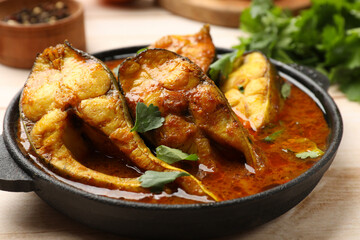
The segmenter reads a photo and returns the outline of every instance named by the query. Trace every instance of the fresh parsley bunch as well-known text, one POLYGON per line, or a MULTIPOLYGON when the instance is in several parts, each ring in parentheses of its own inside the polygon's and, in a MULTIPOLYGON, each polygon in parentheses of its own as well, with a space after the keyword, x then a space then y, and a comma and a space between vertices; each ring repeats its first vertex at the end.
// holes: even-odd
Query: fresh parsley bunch
POLYGON ((240 21, 240 27, 242 31, 249 33, 249 37, 240 38, 240 44, 234 48, 249 50, 259 50, 265 53, 269 57, 279 60, 286 63, 296 63, 306 65, 314 68, 328 76, 332 83, 336 83, 349 99, 355 101, 360 101, 360 0, 313 0, 311 8, 303 11, 297 16, 293 16, 289 11, 280 9, 274 5, 272 0, 253 0, 251 6, 242 13, 240 21))

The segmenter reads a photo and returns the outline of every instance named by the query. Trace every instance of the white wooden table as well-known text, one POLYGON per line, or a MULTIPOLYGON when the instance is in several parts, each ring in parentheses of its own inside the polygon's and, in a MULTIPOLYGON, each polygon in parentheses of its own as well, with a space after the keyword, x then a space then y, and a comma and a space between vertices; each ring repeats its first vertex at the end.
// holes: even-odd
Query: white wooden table
MULTIPOLYGON (((240 235, 229 237, 225 239, 254 239, 258 240, 287 239, 330 239, 334 240, 343 239, 360 239, 360 103, 349 102, 335 87, 331 87, 330 94, 335 100, 342 114, 344 122, 344 133, 342 142, 335 160, 333 164, 313 192, 303 201, 289 212, 270 222, 240 235)), ((150 43, 164 35, 171 34, 187 34, 197 32, 203 24, 173 15, 153 5, 152 1, 140 1, 134 6, 107 6, 96 0, 82 0, 85 8, 86 29, 88 52, 95 52, 133 45, 146 44, 150 43)), ((122 239, 117 236, 92 229, 62 215, 38 198, 35 193, 15 193, 0 191, 0 239, 122 239)), ((20 90, 29 74, 29 70, 15 69, 0 65, 0 118, 1 124, 7 105, 15 94, 20 90)), ((211 33, 216 46, 221 47, 230 47, 238 42, 237 38, 240 34, 239 30, 221 27, 212 26, 211 33)))

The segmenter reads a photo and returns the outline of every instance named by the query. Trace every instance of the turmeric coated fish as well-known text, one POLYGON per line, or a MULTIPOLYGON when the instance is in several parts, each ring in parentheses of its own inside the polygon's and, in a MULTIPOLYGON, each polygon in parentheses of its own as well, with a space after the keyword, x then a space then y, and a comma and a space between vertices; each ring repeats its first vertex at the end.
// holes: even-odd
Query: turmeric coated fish
POLYGON ((224 93, 235 113, 242 119, 249 122, 253 130, 256 130, 265 125, 274 119, 282 105, 283 101, 280 95, 281 79, 278 75, 275 69, 268 59, 261 52, 250 52, 241 57, 239 66, 234 68, 234 71, 229 75, 228 79, 224 80, 220 86, 221 91, 224 93))
MULTIPOLYGON (((87 151, 87 147, 79 131, 72 125, 71 117, 75 116, 91 127, 98 130, 103 134, 124 154, 137 166, 143 170, 166 171, 175 171, 186 172, 183 170, 172 166, 156 158, 147 147, 136 132, 130 132, 133 125, 123 97, 120 93, 116 80, 108 68, 99 60, 79 50, 73 48, 69 43, 65 42, 54 47, 50 47, 37 57, 31 73, 24 88, 20 102, 21 119, 30 142, 36 153, 48 164, 60 174, 84 183, 98 186, 138 192, 149 191, 142 187, 138 178, 126 178, 111 176, 88 168, 80 163, 78 159, 83 157, 87 151)), ((192 175, 178 178, 177 182, 186 192, 196 195, 205 195, 217 201, 217 197, 210 192, 192 175)))
POLYGON ((205 72, 207 72, 211 63, 213 62, 215 55, 215 47, 212 41, 210 34, 210 29, 209 25, 204 25, 198 33, 190 35, 173 35, 165 36, 161 38, 148 48, 157 48, 166 49, 174 52, 180 55, 188 58, 195 63, 205 72))
POLYGON ((251 137, 238 120, 222 93, 198 66, 187 59, 173 52, 162 49, 149 49, 142 52, 133 58, 129 58, 120 65, 118 77, 124 95, 131 114, 134 118, 137 102, 143 102, 147 105, 153 104, 159 107, 160 112, 165 119, 163 126, 145 134, 155 146, 162 144, 180 149, 186 153, 198 153, 200 165, 205 166, 205 172, 217 166, 213 158, 213 149, 210 141, 214 141, 221 145, 241 151, 245 155, 247 163, 256 169, 262 169, 266 163, 259 149, 254 146, 251 137))

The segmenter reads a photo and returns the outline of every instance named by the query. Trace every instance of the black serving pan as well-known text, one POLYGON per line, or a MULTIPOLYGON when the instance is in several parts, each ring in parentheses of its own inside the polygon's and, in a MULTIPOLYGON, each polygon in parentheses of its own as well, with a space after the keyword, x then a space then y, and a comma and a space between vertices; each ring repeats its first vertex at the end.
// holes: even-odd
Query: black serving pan
MULTIPOLYGON (((305 173, 287 183, 257 194, 242 198, 214 203, 182 205, 165 205, 130 202, 89 193, 69 185, 50 176, 38 168, 22 154, 16 142, 17 123, 19 116, 18 107, 20 92, 16 95, 9 105, 4 120, 3 134, 0 138, 0 189, 8 191, 21 192, 34 191, 40 198, 59 211, 70 217, 95 228, 134 238, 196 239, 211 238, 232 234, 264 223, 281 215, 299 203, 312 191, 332 162, 335 156, 341 140, 343 129, 342 120, 336 105, 327 92, 329 85, 327 78, 313 70, 299 66, 289 66, 277 61, 272 61, 281 75, 310 95, 323 111, 331 131, 328 149, 319 161, 305 173)), ((104 61, 130 56, 145 46, 137 46, 101 52, 93 55, 104 61)), ((224 49, 217 49, 218 54, 222 54, 232 51, 224 49)))

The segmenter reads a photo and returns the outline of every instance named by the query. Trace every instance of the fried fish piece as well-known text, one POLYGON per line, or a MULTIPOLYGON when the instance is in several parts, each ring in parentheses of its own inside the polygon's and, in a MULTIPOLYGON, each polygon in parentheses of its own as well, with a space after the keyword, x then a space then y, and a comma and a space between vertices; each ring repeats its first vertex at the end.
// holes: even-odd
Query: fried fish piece
POLYGON ((265 162, 260 150, 254 146, 251 136, 238 120, 222 93, 198 66, 187 59, 173 52, 162 49, 149 49, 142 52, 133 58, 129 58, 120 65, 118 75, 121 89, 124 95, 131 114, 135 118, 136 103, 143 102, 147 105, 153 104, 158 107, 165 120, 164 125, 158 129, 150 131, 146 135, 154 145, 164 144, 170 147, 178 148, 187 153, 197 153, 199 157, 199 163, 209 169, 216 167, 216 163, 212 159, 212 148, 210 144, 210 140, 242 152, 246 158, 246 162, 256 169, 263 169, 265 162))
MULTIPOLYGON (((123 97, 120 92, 116 81, 110 70, 99 60, 79 50, 73 48, 69 43, 65 42, 54 47, 50 47, 37 57, 31 73, 23 90, 20 102, 20 110, 21 120, 24 125, 29 141, 37 154, 61 175, 68 176, 81 182, 98 186, 138 192, 149 190, 142 188, 138 178, 125 178, 110 176, 86 167, 77 160, 85 155, 87 146, 78 131, 71 124, 71 115, 77 116, 85 123, 107 136, 114 145, 137 166, 144 170, 185 172, 184 170, 176 168, 156 158, 151 152, 136 132, 130 132, 133 124, 123 97)), ((195 177, 190 175, 178 178, 177 183, 188 193, 198 195, 206 195, 215 200, 218 199, 202 185, 195 177)))
POLYGON ((190 35, 173 35, 165 36, 161 38, 153 44, 148 47, 151 48, 157 48, 166 49, 188 58, 199 66, 204 72, 208 71, 210 65, 213 61, 216 53, 215 48, 210 33, 210 25, 204 25, 198 33, 190 35))
POLYGON ((282 80, 278 75, 276 70, 269 60, 260 52, 255 51, 245 54, 241 57, 239 66, 235 67, 233 71, 226 80, 221 82, 220 89, 225 95, 236 114, 242 119, 249 122, 253 130, 255 131, 273 120, 276 116, 283 103, 283 99, 281 98, 280 91, 282 80))

